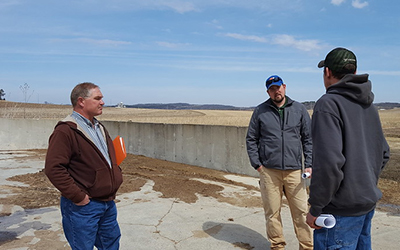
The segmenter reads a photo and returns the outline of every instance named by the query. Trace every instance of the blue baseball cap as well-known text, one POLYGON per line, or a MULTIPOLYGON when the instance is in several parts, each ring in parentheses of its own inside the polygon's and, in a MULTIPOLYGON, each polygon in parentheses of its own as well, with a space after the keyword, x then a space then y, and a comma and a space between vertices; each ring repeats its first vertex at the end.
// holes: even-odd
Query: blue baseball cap
POLYGON ((278 86, 282 86, 280 85, 284 84, 282 79, 278 76, 277 75, 273 75, 269 77, 268 77, 266 81, 266 85, 267 91, 271 86, 275 85, 278 86))

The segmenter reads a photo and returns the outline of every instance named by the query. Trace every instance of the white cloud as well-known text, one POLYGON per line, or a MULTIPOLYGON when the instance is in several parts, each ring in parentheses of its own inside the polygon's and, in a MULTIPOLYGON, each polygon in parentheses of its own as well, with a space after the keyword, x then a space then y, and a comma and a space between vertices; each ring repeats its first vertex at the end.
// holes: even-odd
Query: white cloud
POLYGON ((188 45, 190 44, 184 43, 176 43, 164 42, 160 41, 155 43, 158 43, 156 44, 162 47, 171 48, 176 48, 183 47, 188 45))
POLYGON ((4 0, 0 2, 0 10, 6 9, 8 7, 16 5, 22 5, 21 1, 17 0, 4 0))
POLYGON ((234 38, 240 40, 255 41, 253 42, 267 43, 268 41, 268 40, 262 37, 251 35, 244 35, 236 33, 226 33, 228 34, 224 34, 224 36, 234 38))
POLYGON ((89 38, 77 38, 73 39, 53 39, 50 41, 57 42, 74 42, 85 43, 93 45, 104 46, 111 46, 130 45, 131 43, 132 42, 123 41, 119 41, 106 39, 102 39, 98 40, 89 38))
POLYGON ((388 71, 372 70, 366 70, 366 72, 367 72, 371 75, 377 75, 394 76, 400 76, 400 71, 388 71))
POLYGON ((323 47, 318 40, 310 40, 312 39, 304 40, 298 40, 294 37, 286 34, 281 34, 272 36, 271 39, 267 39, 263 37, 256 36, 250 35, 244 35, 236 33, 226 33, 228 34, 224 34, 224 36, 234 38, 234 39, 250 41, 262 43, 266 43, 284 46, 287 47, 291 47, 299 50, 306 51, 310 51, 322 49, 323 47))
MULTIPOLYGON (((370 4, 366 1, 358 0, 352 0, 352 5, 355 9, 356 8, 360 9, 365 7, 369 5, 370 4)), ((338 6, 345 2, 347 0, 331 0, 331 4, 338 6)))
POLYGON ((128 45, 132 43, 130 42, 124 41, 120 41, 105 39, 100 40, 84 38, 80 38, 82 39, 78 39, 76 40, 81 41, 87 43, 105 46, 111 46, 128 45))
POLYGON ((186 12, 197 11, 197 9, 195 5, 189 2, 173 1, 161 1, 160 4, 172 9, 177 12, 182 14, 186 12))
POLYGON ((199 12, 205 9, 214 8, 224 8, 253 9, 266 11, 270 12, 280 8, 281 11, 288 10, 298 10, 303 7, 302 1, 284 0, 277 1, 275 0, 254 0, 250 1, 234 0, 155 0, 112 0, 114 1, 106 0, 71 0, 68 2, 75 2, 79 3, 79 6, 84 6, 89 10, 97 9, 118 11, 135 10, 171 10, 183 14, 190 12, 199 12))
POLYGON ((334 5, 340 5, 344 2, 346 1, 344 0, 331 0, 331 3, 334 5))
POLYGON ((293 36, 287 35, 276 35, 274 38, 272 43, 288 47, 292 47, 303 51, 308 51, 317 50, 322 48, 322 46, 320 45, 318 40, 296 40, 293 36))
POLYGON ((216 29, 218 29, 222 30, 223 28, 219 23, 219 21, 215 19, 214 18, 211 22, 207 22, 207 24, 208 24, 216 29))
POLYGON ((352 6, 355 8, 361 9, 367 6, 368 6, 369 3, 365 1, 363 2, 360 1, 362 0, 353 0, 352 2, 352 6))
MULTIPOLYGON (((111 5, 113 9, 134 9, 138 10, 143 9, 156 9, 160 10, 171 9, 176 12, 183 14, 187 12, 200 11, 193 1, 171 0, 121 0, 116 3, 113 1, 106 0, 102 0, 104 6, 109 6, 111 5)), ((88 5, 92 5, 93 1, 89 0, 91 1, 87 1, 88 5)))

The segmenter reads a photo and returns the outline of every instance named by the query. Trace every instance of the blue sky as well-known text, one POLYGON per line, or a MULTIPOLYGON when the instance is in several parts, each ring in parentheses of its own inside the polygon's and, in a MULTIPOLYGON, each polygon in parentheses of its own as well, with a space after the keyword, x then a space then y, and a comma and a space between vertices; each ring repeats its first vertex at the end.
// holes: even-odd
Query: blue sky
POLYGON ((101 88, 106 104, 168 103, 181 102, 196 104, 219 104, 239 106, 255 106, 267 98, 264 82, 267 77, 274 74, 279 74, 287 85, 287 95, 298 101, 316 101, 325 91, 322 80, 322 70, 315 67, 332 48, 345 47, 354 51, 358 59, 358 73, 369 73, 375 95, 375 102, 400 102, 400 5, 399 1, 379 0, 199 0, 192 1, 174 0, 77 0, 61 1, 39 0, 0 0, 0 88, 5 91, 7 100, 22 102, 68 104, 70 91, 77 83, 88 81, 98 84, 101 88), (26 83, 30 86, 25 97, 20 87, 26 83))

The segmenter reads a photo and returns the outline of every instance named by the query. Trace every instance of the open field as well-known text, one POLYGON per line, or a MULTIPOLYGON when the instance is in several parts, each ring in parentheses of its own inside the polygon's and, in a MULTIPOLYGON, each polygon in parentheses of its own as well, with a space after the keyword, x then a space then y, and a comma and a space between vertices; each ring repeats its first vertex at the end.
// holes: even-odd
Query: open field
MULTIPOLYGON (((100 120, 127 121, 146 123, 190 124, 221 125, 234 126, 247 126, 252 112, 248 111, 218 110, 168 110, 146 109, 122 108, 104 107, 102 116, 96 117, 100 120)), ((47 119, 62 119, 71 113, 72 107, 68 105, 36 104, 15 103, 15 102, 0 101, 0 117, 7 118, 47 119)))
MULTIPOLYGON (((209 110, 163 110, 143 109, 117 108, 105 107, 99 119, 100 120, 128 121, 146 123, 162 123, 185 124, 203 124, 214 125, 237 126, 247 126, 252 112, 250 111, 209 110)), ((384 194, 381 204, 392 204, 400 206, 400 109, 394 109, 390 110, 381 110, 379 111, 384 131, 391 148, 391 159, 388 165, 383 172, 379 184, 384 194)), ((0 118, 15 118, 38 119, 62 119, 71 113, 71 106, 67 105, 33 104, 29 104, 0 101, 0 118)), ((142 159, 144 166, 146 159, 142 159)))

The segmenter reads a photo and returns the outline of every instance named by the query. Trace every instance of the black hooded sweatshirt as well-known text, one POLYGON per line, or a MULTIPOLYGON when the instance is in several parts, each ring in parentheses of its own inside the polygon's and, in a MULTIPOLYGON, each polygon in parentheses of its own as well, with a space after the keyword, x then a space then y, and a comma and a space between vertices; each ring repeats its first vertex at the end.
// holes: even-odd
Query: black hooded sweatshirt
POLYGON ((313 162, 313 170, 310 188, 310 195, 309 202, 311 206, 310 213, 316 217, 322 213, 326 213, 343 216, 358 216, 363 215, 373 210, 382 194, 377 185, 379 175, 389 159, 389 147, 383 133, 378 112, 373 104, 374 95, 371 91, 371 83, 368 79, 368 74, 359 75, 349 74, 336 83, 328 88, 326 94, 321 97, 315 105, 312 120, 313 162))

